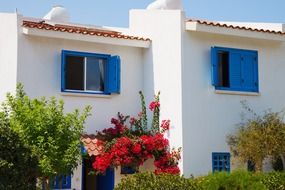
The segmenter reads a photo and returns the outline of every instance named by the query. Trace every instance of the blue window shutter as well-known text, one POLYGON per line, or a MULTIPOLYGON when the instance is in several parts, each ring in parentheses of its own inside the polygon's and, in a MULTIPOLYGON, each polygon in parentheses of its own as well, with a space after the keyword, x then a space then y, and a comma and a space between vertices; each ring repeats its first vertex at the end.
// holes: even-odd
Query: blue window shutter
POLYGON ((71 175, 67 175, 69 176, 62 176, 65 177, 65 180, 62 181, 65 181, 67 183, 63 183, 62 186, 63 189, 70 189, 71 187, 71 175))
POLYGON ((246 91, 254 91, 255 87, 254 72, 255 68, 254 70, 255 55, 254 54, 250 54, 244 53, 242 62, 241 67, 241 71, 242 89, 246 91))
POLYGON ((253 71, 254 85, 253 90, 254 92, 258 92, 259 91, 259 87, 258 74, 258 57, 257 52, 255 56, 254 55, 253 67, 253 71))
POLYGON ((107 68, 107 75, 106 86, 106 90, 105 88, 106 93, 120 93, 120 57, 118 56, 112 56, 108 59, 107 68))
POLYGON ((231 51, 230 54, 230 63, 229 67, 230 75, 230 88, 233 89, 237 90, 241 90, 241 63, 243 58, 242 57, 240 53, 236 51, 231 51))
POLYGON ((212 85, 214 86, 218 86, 219 83, 218 78, 218 69, 217 54, 217 49, 215 47, 211 47, 211 59, 212 75, 212 85))
POLYGON ((66 51, 62 50, 61 55, 61 91, 64 91, 65 89, 65 78, 64 80, 65 76, 65 52, 66 51))

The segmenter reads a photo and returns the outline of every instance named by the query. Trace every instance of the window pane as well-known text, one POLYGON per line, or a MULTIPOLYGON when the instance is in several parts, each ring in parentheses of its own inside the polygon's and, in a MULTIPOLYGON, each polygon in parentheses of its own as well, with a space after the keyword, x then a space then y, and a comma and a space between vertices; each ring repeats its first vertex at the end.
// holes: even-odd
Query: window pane
POLYGON ((71 56, 67 55, 66 57, 65 72, 65 89, 74 90, 84 90, 84 57, 75 56, 71 56))
POLYGON ((95 91, 104 91, 104 80, 105 62, 107 62, 103 59, 96 58, 92 57, 88 57, 87 59, 86 72, 86 90, 95 91))
POLYGON ((229 54, 228 52, 224 52, 220 51, 219 53, 218 51, 218 76, 219 86, 224 87, 229 87, 229 54))

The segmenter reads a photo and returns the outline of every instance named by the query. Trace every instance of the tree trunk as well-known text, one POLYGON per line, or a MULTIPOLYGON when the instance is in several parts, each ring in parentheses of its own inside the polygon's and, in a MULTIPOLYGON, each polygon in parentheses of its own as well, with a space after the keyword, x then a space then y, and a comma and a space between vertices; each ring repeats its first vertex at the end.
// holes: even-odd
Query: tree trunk
POLYGON ((59 178, 58 183, 60 184, 58 185, 59 189, 62 189, 63 181, 64 176, 62 175, 60 175, 59 178))
POLYGON ((283 167, 283 171, 285 171, 285 154, 281 154, 280 157, 282 161, 283 167))
POLYGON ((262 160, 260 161, 256 161, 255 164, 255 171, 258 172, 262 172, 263 168, 263 161, 262 160))
POLYGON ((43 190, 50 190, 50 183, 49 178, 44 178, 42 184, 43 182, 43 190))

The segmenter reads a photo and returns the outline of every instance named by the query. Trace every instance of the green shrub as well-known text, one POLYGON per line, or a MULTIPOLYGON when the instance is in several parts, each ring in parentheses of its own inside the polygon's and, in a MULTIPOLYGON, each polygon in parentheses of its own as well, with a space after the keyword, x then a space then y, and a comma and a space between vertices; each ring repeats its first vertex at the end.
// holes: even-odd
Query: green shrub
POLYGON ((256 189, 260 190, 264 190, 268 189, 266 187, 261 181, 258 177, 251 173, 246 171, 236 171, 231 173, 223 172, 218 173, 210 174, 206 176, 202 177, 196 179, 201 189, 206 190, 256 190, 256 189))
POLYGON ((216 173, 194 179, 188 179, 175 175, 156 175, 152 173, 140 173, 126 177, 121 182, 114 190, 285 190, 285 172, 261 173, 253 173, 246 171, 240 171, 235 171, 231 173, 224 172, 216 173))
POLYGON ((271 172, 273 173, 265 174, 259 174, 262 182, 267 188, 269 190, 285 190, 285 173, 277 172, 271 172))
POLYGON ((199 190, 199 189, 195 181, 190 179, 187 179, 178 175, 174 175, 166 174, 156 175, 152 173, 148 172, 144 173, 138 173, 127 177, 122 179, 121 183, 116 186, 115 190, 199 190))

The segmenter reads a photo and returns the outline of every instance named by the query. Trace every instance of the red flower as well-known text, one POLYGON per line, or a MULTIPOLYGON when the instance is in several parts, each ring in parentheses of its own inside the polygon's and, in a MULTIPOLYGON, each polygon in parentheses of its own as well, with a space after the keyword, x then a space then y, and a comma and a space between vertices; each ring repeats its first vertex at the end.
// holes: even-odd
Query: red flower
POLYGON ((155 108, 161 107, 160 106, 160 102, 154 101, 150 103, 149 108, 152 112, 155 108))
POLYGON ((159 127, 161 127, 163 131, 165 131, 169 130, 170 126, 170 120, 162 120, 161 126, 159 127))
POLYGON ((95 160, 92 165, 93 168, 98 171, 102 173, 104 173, 107 169, 110 166, 112 157, 111 154, 107 153, 103 153, 105 154, 99 155, 95 158, 95 160))
POLYGON ((135 125, 136 121, 137 122, 136 118, 132 117, 130 119, 130 123, 131 125, 135 125))
POLYGON ((180 173, 180 170, 178 166, 172 166, 170 167, 161 169, 157 169, 155 170, 155 174, 158 174, 156 175, 160 174, 164 174, 162 173, 177 175, 180 173))
POLYGON ((136 154, 137 154, 141 153, 142 149, 141 145, 138 143, 136 143, 133 147, 132 152, 136 154))
MULTIPOLYGON (((111 122, 114 126, 103 130, 97 134, 96 138, 101 139, 96 144, 101 149, 97 151, 101 154, 96 156, 92 165, 95 170, 100 173, 104 173, 108 167, 127 166, 136 166, 141 165, 150 158, 155 158, 154 164, 156 168, 155 173, 158 174, 164 173, 175 174, 179 174, 180 172, 178 165, 178 161, 180 158, 180 149, 170 151, 169 141, 164 136, 164 132, 170 129, 170 120, 164 120, 160 123, 161 131, 155 134, 153 130, 141 131, 140 127, 143 114, 139 113, 137 118, 133 117, 129 120, 130 128, 126 124, 128 117, 118 113, 118 118, 112 118, 111 122)), ((160 103, 157 98, 156 100, 150 103, 149 108, 150 110, 158 113, 160 105, 160 103)))

